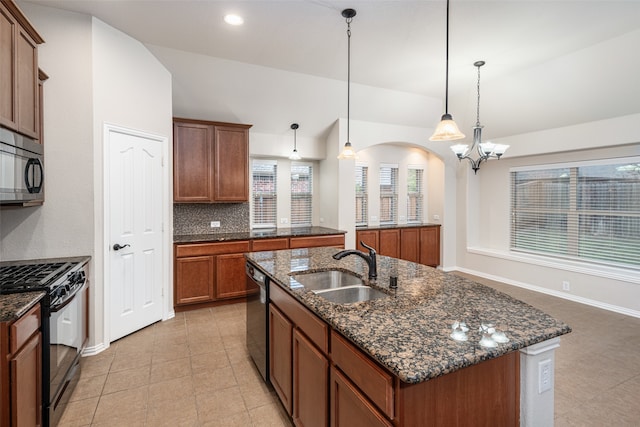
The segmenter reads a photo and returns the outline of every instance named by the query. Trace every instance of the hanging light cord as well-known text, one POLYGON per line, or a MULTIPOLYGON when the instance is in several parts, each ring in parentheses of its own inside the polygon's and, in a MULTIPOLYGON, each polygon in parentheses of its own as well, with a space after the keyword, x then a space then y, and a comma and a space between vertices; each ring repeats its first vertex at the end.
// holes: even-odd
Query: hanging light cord
POLYGON ((351 40, 351 27, 352 17, 347 17, 346 20, 347 25, 348 47, 348 71, 347 76, 348 80, 347 101, 347 142, 351 143, 350 142, 350 54, 351 46, 350 48, 351 40))
POLYGON ((445 52, 446 60, 446 67, 445 90, 445 114, 448 114, 448 83, 449 77, 448 79, 449 61, 449 0, 447 0, 446 7, 446 54, 445 52))
POLYGON ((477 81, 477 116, 476 127, 480 127, 479 113, 480 103, 480 67, 485 63, 481 61, 479 61, 475 64, 477 67, 478 76, 477 81), (481 65, 476 65, 476 64, 480 64, 481 65), (479 63, 482 62, 482 64, 479 63))

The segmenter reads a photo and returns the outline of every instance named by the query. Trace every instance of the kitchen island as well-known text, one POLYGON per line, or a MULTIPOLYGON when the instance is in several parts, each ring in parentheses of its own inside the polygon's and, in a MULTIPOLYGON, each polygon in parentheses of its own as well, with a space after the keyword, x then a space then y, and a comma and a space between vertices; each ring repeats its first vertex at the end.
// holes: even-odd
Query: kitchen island
MULTIPOLYGON (((570 327, 535 308, 484 285, 419 264, 378 255, 377 280, 367 280, 368 264, 360 257, 348 256, 339 261, 331 258, 338 250, 329 247, 249 253, 244 256, 271 279, 271 295, 290 298, 327 325, 330 337, 310 340, 320 351, 326 353, 327 365, 331 370, 330 417, 335 424, 340 419, 338 390, 346 390, 338 384, 352 384, 354 390, 363 392, 362 402, 377 409, 376 419, 379 425, 463 425, 471 419, 484 425, 548 425, 553 423, 553 351, 558 345, 558 337, 571 331, 570 327), (295 278, 296 274, 327 270, 350 271, 364 279, 363 283, 390 295, 386 298, 350 304, 335 304, 301 286, 295 278), (390 375, 390 390, 378 401, 365 392, 367 385, 357 378, 343 378, 346 371, 334 359, 342 359, 343 347, 361 359, 366 358, 377 368, 390 375), (484 324, 503 332, 509 341, 488 348, 480 344, 483 335, 479 328, 484 324), (462 322, 468 327, 465 341, 453 340, 453 326, 462 322), (389 289, 390 276, 397 276, 397 289, 389 289), (538 368, 544 374, 543 383, 538 384, 538 368)), ((276 309, 291 303, 275 301, 276 309)), ((296 407, 292 401, 294 421, 296 407)))

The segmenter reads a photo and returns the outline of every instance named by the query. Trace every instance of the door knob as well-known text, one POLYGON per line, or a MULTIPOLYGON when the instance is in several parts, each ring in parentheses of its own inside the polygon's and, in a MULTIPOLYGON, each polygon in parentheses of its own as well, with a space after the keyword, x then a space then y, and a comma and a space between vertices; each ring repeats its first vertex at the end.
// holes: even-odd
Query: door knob
POLYGON ((117 243, 113 245, 113 250, 116 251, 117 251, 126 247, 127 247, 131 246, 129 244, 121 245, 117 243))

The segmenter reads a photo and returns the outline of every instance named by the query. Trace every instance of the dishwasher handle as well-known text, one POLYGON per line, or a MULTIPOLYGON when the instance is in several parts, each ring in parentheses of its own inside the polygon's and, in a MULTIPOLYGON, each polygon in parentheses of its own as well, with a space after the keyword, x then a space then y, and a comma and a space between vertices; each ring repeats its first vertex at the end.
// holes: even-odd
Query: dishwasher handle
POLYGON ((266 276, 259 270, 253 265, 251 263, 247 263, 246 266, 246 272, 247 276, 251 278, 256 284, 262 288, 265 286, 266 280, 266 276))

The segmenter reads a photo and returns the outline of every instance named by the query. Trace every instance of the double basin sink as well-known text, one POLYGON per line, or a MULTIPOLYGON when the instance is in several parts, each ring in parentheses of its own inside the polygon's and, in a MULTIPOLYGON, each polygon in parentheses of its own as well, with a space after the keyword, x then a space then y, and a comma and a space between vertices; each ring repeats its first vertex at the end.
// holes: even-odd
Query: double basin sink
POLYGON ((292 276, 296 281, 319 296, 331 302, 345 304, 378 299, 389 297, 385 293, 365 285, 363 280, 351 273, 338 270, 330 270, 310 273, 298 274, 292 276))

